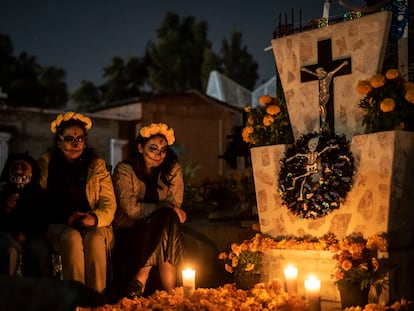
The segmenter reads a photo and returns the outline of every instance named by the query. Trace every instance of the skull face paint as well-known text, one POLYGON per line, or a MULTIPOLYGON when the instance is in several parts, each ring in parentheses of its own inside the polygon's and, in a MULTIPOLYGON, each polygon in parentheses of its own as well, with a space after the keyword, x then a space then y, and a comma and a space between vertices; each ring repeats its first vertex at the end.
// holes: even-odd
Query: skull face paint
POLYGON ((148 172, 152 167, 158 167, 164 160, 166 156, 168 145, 167 140, 162 136, 156 136, 150 139, 143 147, 140 143, 138 146, 138 151, 143 154, 144 161, 148 172))
POLYGON ((24 160, 14 160, 10 166, 9 175, 10 182, 15 185, 17 189, 23 189, 26 185, 30 183, 32 176, 32 167, 30 163, 24 160))

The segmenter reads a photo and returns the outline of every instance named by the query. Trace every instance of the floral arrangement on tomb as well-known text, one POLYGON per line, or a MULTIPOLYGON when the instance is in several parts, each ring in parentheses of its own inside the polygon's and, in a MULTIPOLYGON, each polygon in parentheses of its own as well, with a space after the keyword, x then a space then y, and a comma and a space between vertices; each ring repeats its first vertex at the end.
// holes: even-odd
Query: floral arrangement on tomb
MULTIPOLYGON (((232 284, 227 284, 221 287, 215 288, 198 288, 191 297, 185 298, 183 294, 183 288, 179 287, 168 293, 165 291, 157 291, 149 297, 142 297, 131 300, 127 298, 121 299, 118 303, 111 305, 107 304, 103 306, 95 307, 77 307, 77 311, 133 311, 140 310, 144 311, 157 310, 199 310, 222 311, 244 310, 271 311, 281 310, 286 311, 303 311, 308 310, 308 305, 306 301, 299 296, 286 293, 283 289, 283 285, 278 280, 274 280, 268 284, 260 283, 249 290, 242 290, 238 289, 232 284)), ((359 307, 351 307, 344 310, 349 311, 411 311, 414 307, 413 301, 402 299, 390 305, 370 303, 363 308, 359 307)))
POLYGON ((297 139, 293 145, 286 150, 284 158, 280 160, 280 168, 278 180, 278 190, 283 202, 292 213, 302 218, 309 218, 314 219, 325 216, 340 207, 340 203, 345 199, 347 194, 352 187, 354 168, 354 159, 350 149, 350 143, 344 135, 332 135, 325 131, 307 134, 297 139))
POLYGON ((379 252, 387 252, 388 247, 387 238, 383 235, 377 235, 370 238, 366 239, 360 234, 354 234, 346 237, 331 247, 331 251, 335 252, 332 259, 336 260, 336 265, 332 277, 337 285, 347 285, 358 284, 362 290, 369 289, 372 284, 380 288, 385 284, 387 274, 390 270, 387 258, 379 258, 379 252))
MULTIPOLYGON (((219 261, 223 264, 226 271, 236 274, 249 274, 260 273, 263 256, 265 252, 273 249, 308 250, 331 250, 335 252, 342 248, 345 245, 351 245, 351 235, 343 239, 339 239, 331 232, 320 237, 308 236, 291 236, 283 235, 275 237, 260 233, 256 233, 250 240, 245 240, 241 243, 232 243, 230 252, 221 252, 218 256, 219 261)), ((373 241, 377 241, 376 245, 381 241, 383 245, 387 245, 384 235, 377 235, 369 239, 369 245, 374 245, 373 241)), ((355 243, 359 242, 359 240, 355 240, 355 243)), ((382 245, 381 250, 385 249, 382 245)))
POLYGON ((248 143, 250 147, 283 144, 287 144, 293 142, 293 135, 289 117, 285 100, 282 98, 276 98, 268 95, 264 95, 259 98, 259 105, 255 107, 250 106, 246 106, 244 110, 247 114, 247 121, 242 131, 242 137, 244 142, 248 143))
POLYGON ((396 129, 414 131, 414 83, 405 80, 397 69, 388 69, 385 74, 373 74, 369 80, 364 80, 357 82, 356 91, 360 94, 366 96, 360 101, 359 106, 364 111, 363 122, 365 126, 365 133, 373 133, 381 131, 396 130, 396 129))
POLYGON ((231 243, 231 252, 221 252, 218 257, 218 258, 224 265, 225 270, 230 273, 232 273, 236 276, 246 276, 255 274, 259 274, 262 272, 260 270, 262 263, 263 252, 258 249, 259 243, 258 245, 259 239, 253 239, 249 240, 244 240, 241 244, 235 243, 231 243))
MULTIPOLYGON (((191 297, 185 297, 183 287, 177 287, 169 292, 158 290, 148 297, 140 297, 133 300, 124 298, 114 304, 95 307, 78 307, 77 311, 123 311, 146 310, 230 310, 267 310, 304 311, 308 309, 307 301, 298 295, 287 293, 281 281, 275 279, 268 283, 258 283, 252 289, 244 290, 236 288, 234 283, 225 285, 215 288, 197 288, 191 297)), ((337 239, 334 234, 327 234, 321 237, 303 236, 286 236, 272 237, 258 233, 250 240, 249 245, 256 245, 255 249, 262 251, 274 249, 319 250, 330 250, 336 253, 340 251, 345 247, 349 249, 358 249, 362 243, 366 248, 381 251, 386 251, 387 244, 385 234, 379 234, 369 238, 364 242, 353 235, 348 236, 342 239, 337 239)), ((403 299, 394 302, 390 305, 371 303, 363 307, 350 307, 345 311, 404 311, 413 310, 414 306, 413 301, 403 299)))
POLYGON ((197 288, 190 297, 184 297, 183 287, 177 287, 169 293, 165 291, 157 291, 152 295, 148 297, 143 297, 132 299, 124 298, 114 305, 109 305, 93 308, 78 308, 79 311, 116 311, 155 310, 203 310, 218 311, 249 310, 268 310, 303 311, 307 310, 307 302, 298 295, 289 294, 285 292, 283 284, 279 280, 274 280, 267 284, 262 283, 256 284, 251 290, 245 290, 237 289, 234 284, 229 284, 216 288, 197 288))

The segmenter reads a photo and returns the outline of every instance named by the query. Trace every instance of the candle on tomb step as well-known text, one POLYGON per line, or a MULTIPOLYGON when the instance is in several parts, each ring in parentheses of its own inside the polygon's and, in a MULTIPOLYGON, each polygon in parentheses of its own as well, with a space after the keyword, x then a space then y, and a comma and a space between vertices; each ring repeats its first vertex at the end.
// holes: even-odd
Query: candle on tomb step
POLYGON ((306 296, 308 302, 308 306, 307 310, 310 311, 321 311, 320 297, 320 293, 321 281, 314 276, 310 276, 309 278, 304 281, 306 296))
POLYGON ((286 292, 289 293, 296 293, 297 291, 297 279, 298 269, 292 265, 289 265, 288 267, 284 269, 285 282, 286 288, 286 292))
POLYGON ((189 268, 182 271, 182 279, 183 285, 184 297, 190 297, 193 293, 195 289, 195 270, 189 268))

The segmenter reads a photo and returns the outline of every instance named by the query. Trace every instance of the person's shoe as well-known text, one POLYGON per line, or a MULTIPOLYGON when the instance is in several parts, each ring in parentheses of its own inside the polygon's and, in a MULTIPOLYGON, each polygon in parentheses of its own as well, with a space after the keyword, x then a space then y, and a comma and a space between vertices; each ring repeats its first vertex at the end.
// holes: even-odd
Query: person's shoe
POLYGON ((126 297, 130 299, 133 299, 137 297, 141 297, 143 293, 143 285, 139 280, 135 279, 131 281, 129 285, 126 293, 126 297))

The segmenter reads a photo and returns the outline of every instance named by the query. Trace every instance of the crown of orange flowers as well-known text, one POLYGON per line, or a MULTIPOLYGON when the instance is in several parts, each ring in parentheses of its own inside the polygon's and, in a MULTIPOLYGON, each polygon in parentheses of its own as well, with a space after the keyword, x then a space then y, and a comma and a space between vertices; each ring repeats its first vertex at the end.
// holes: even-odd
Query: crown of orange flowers
POLYGON ((166 138, 168 145, 172 145, 175 141, 174 130, 167 125, 163 123, 152 123, 148 126, 145 126, 140 129, 140 135, 143 137, 148 138, 154 135, 162 135, 166 138))
POLYGON ((92 127, 92 122, 90 118, 82 114, 74 112, 66 112, 63 114, 58 115, 56 119, 55 120, 51 122, 51 124, 50 128, 52 133, 56 134, 57 131, 63 121, 68 121, 72 119, 81 121, 85 125, 85 129, 88 130, 92 127))

